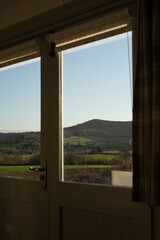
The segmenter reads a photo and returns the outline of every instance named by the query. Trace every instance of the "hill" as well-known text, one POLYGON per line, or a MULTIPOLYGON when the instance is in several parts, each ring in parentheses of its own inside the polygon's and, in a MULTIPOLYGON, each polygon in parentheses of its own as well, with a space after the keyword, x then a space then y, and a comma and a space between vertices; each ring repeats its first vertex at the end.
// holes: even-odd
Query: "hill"
POLYGON ((67 137, 73 136, 82 137, 86 137, 86 138, 90 137, 94 137, 107 138, 107 137, 112 138, 123 138, 121 137, 127 138, 131 138, 132 134, 132 122, 130 121, 123 122, 121 121, 110 121, 106 120, 92 119, 94 120, 90 120, 81 124, 65 128, 64 129, 64 136, 67 137))

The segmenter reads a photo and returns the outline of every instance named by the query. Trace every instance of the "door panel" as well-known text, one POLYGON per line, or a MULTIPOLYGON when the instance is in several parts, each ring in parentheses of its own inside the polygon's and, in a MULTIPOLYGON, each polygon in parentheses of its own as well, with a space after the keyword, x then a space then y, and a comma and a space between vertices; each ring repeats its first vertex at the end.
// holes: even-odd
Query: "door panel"
POLYGON ((38 239, 43 240, 47 238, 47 221, 46 223, 47 215, 47 210, 45 204, 33 203, 32 204, 28 202, 19 201, 15 200, 2 199, 0 200, 1 206, 1 213, 3 217, 3 222, 1 225, 1 238, 4 239, 10 239, 14 240, 18 239, 22 239, 26 240, 31 239, 37 239, 38 232, 39 233, 40 232, 38 239), (39 220, 37 222, 37 216, 39 220))
POLYGON ((17 240, 18 239, 38 239, 43 240, 47 239, 48 228, 47 215, 48 217, 47 198, 47 192, 41 191, 41 183, 33 181, 32 184, 27 180, 22 181, 18 179, 5 179, 1 178, 0 181, 1 196, 0 201, 1 223, 0 226, 0 238, 8 240, 9 239, 17 240))
POLYGON ((134 222, 134 220, 129 218, 111 215, 109 215, 97 213, 85 211, 76 210, 67 208, 64 208, 63 215, 63 229, 64 239, 98 239, 113 239, 117 240, 122 239, 135 239, 136 232, 133 228, 134 222))
POLYGON ((62 197, 59 197, 60 217, 60 231, 63 235, 63 239, 84 239, 99 239, 100 236, 102 240, 103 239, 132 239, 137 240, 146 239, 150 239, 151 232, 150 227, 150 211, 149 207, 142 204, 136 203, 131 203, 131 190, 125 189, 107 189, 103 191, 99 191, 94 190, 97 194, 90 191, 86 188, 86 192, 81 189, 86 187, 77 185, 75 190, 73 186, 66 186, 62 187, 59 194, 62 197))
MULTIPOLYGON (((65 186, 64 188, 61 188, 61 193, 63 190, 63 195, 60 199, 60 218, 61 216, 60 224, 61 222, 60 228, 63 235, 63 239, 114 239, 132 239, 137 240, 146 239, 150 240, 150 211, 149 207, 142 204, 132 203, 131 200, 131 190, 123 189, 111 189, 94 194, 86 190, 86 192, 81 189, 81 186, 76 186, 76 190, 70 186, 71 190, 69 192, 69 187, 65 186)), ((94 191, 96 192, 96 188, 94 191)))

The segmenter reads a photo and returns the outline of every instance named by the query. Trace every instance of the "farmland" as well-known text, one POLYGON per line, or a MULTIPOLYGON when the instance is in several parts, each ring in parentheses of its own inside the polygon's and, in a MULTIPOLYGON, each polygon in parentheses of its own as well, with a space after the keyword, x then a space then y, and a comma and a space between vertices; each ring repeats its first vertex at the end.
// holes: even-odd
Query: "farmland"
POLYGON ((92 120, 87 122, 71 127, 64 129, 64 139, 63 143, 64 155, 64 179, 67 181, 79 182, 90 183, 105 184, 110 185, 112 181, 111 180, 111 171, 115 169, 121 169, 130 170, 132 167, 132 161, 131 122, 117 122, 98 120, 92 120))
POLYGON ((27 132, 25 133, 0 133, 0 169, 2 172, 5 168, 9 171, 26 171, 27 167, 27 165, 39 165, 40 163, 40 133, 38 132, 27 132))
MULTIPOLYGON (((20 171, 26 172, 30 171, 29 168, 29 166, 0 166, 0 171, 7 171, 16 172, 14 171, 18 172, 22 172, 20 171)), ((36 166, 32 166, 34 167, 38 167, 37 164, 36 166)))
MULTIPOLYGON (((130 169, 132 160, 131 131, 131 126, 130 122, 116 122, 97 120, 93 120, 82 124, 67 128, 64 128, 63 148, 64 156, 63 155, 64 163, 64 179, 67 181, 74 181, 102 183, 111 183, 111 170, 117 168, 130 169)), ((35 178, 35 175, 29 171, 29 166, 40 166, 40 132, 27 132, 25 133, 0 133, 0 175, 19 176, 30 178, 35 178)))

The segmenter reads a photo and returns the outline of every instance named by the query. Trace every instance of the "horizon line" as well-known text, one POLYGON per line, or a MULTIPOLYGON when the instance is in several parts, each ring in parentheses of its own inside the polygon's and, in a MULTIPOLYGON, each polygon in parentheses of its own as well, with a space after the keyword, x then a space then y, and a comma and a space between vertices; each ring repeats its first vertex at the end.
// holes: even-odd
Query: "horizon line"
MULTIPOLYGON (((11 129, 0 129, 0 133, 22 133, 37 132, 41 132, 41 130, 37 130, 29 129, 31 130, 23 129, 13 129, 15 130, 11 129)), ((75 126, 86 123, 87 122, 97 120, 101 121, 114 122, 132 122, 132 120, 112 120, 96 119, 89 119, 91 120, 87 120, 83 122, 73 124, 68 126, 64 126, 63 128, 67 128, 75 126)))

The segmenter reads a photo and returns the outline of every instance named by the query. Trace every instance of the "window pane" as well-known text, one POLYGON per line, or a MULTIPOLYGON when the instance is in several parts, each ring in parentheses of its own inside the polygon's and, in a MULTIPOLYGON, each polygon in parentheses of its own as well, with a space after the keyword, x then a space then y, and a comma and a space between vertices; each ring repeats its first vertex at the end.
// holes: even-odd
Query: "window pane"
POLYGON ((1 114, 0 119, 0 176, 5 176, 20 177, 30 179, 39 179, 39 173, 31 172, 29 169, 30 166, 40 166, 40 105, 40 84, 41 80, 40 71, 40 57, 35 59, 31 60, 0 69, 0 110, 1 114))
POLYGON ((67 50, 62 52, 63 70, 63 139, 62 180, 66 181, 95 184, 113 185, 132 186, 132 50, 132 32, 126 33, 67 50))

